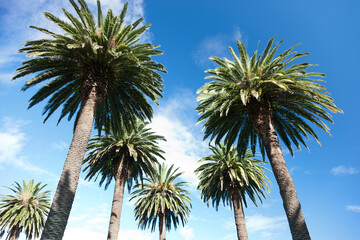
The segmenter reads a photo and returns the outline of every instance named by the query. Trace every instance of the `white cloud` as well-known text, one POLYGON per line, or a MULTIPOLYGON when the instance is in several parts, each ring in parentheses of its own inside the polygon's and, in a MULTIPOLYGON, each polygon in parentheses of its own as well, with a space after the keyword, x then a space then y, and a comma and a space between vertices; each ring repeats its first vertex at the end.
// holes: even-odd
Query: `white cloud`
POLYGON ((293 167, 289 170, 291 174, 294 174, 295 171, 299 169, 300 168, 296 166, 294 167, 293 167))
POLYGON ((233 240, 237 238, 236 234, 232 234, 234 233, 226 235, 225 236, 220 239, 222 240, 233 240))
MULTIPOLYGON (((3 11, 0 19, 5 27, 1 29, 2 38, 4 42, 0 42, 0 70, 2 69, 2 75, 0 75, 0 82, 8 84, 12 82, 10 80, 16 67, 12 62, 19 62, 23 60, 23 56, 17 52, 26 41, 32 39, 37 39, 50 36, 48 36, 27 26, 32 25, 42 27, 54 32, 61 33, 61 30, 49 20, 45 18, 43 12, 49 12, 56 16, 60 17, 61 19, 66 20, 61 9, 63 7, 71 13, 75 13, 71 5, 68 0, 54 0, 50 1, 42 0, 33 1, 23 0, 8 0, 4 1, 0 1, 0 7, 3 11)), ((129 2, 125 23, 133 22, 141 17, 144 17, 144 0, 134 0, 129 2)), ((120 12, 125 2, 121 0, 101 0, 104 15, 110 7, 113 11, 114 15, 119 15, 120 12)), ((96 0, 88 0, 89 7, 90 7, 94 14, 96 14, 96 0)), ((149 41, 151 38, 151 34, 148 30, 144 35, 143 41, 149 41)))
MULTIPOLYGON (((82 239, 91 240, 106 239, 108 229, 109 219, 109 213, 108 215, 109 207, 106 203, 97 207, 96 210, 92 209, 85 214, 75 215, 76 216, 71 215, 69 219, 69 223, 64 235, 63 240, 73 240, 82 239)), ((119 239, 126 240, 139 240, 137 239, 146 240, 152 240, 151 233, 138 230, 129 229, 127 230, 119 230, 119 239)))
POLYGON ((256 233, 260 235, 262 240, 269 239, 276 239, 277 234, 278 236, 282 231, 286 230, 287 226, 287 221, 285 216, 277 217, 269 217, 257 214, 258 215, 254 215, 246 217, 246 224, 249 235, 255 234, 256 233))
POLYGON ((225 220, 224 225, 223 223, 223 228, 227 230, 231 230, 235 229, 236 225, 235 227, 235 221, 232 217, 231 219, 225 220))
POLYGON ((286 228, 287 224, 286 218, 285 216, 277 217, 269 217, 257 214, 258 215, 254 215, 246 217, 246 224, 249 231, 258 231, 271 230, 282 229, 286 228))
POLYGON ((188 227, 189 226, 184 226, 186 227, 182 227, 180 230, 180 234, 184 237, 184 239, 188 240, 193 238, 194 236, 194 231, 193 229, 188 227))
POLYGON ((79 216, 74 216, 70 215, 69 220, 68 219, 69 223, 71 222, 75 222, 84 220, 89 217, 88 216, 87 214, 83 214, 79 216))
POLYGON ((183 177, 185 179, 196 185, 198 181, 194 171, 198 166, 197 161, 206 155, 208 151, 208 144, 202 140, 202 133, 198 126, 194 126, 197 120, 188 113, 194 111, 195 116, 195 107, 196 103, 194 94, 189 92, 183 91, 182 93, 160 106, 155 115, 151 124, 152 129, 158 134, 164 136, 168 141, 159 143, 161 149, 165 151, 164 157, 165 157, 167 166, 173 164, 177 167, 181 167, 179 170, 184 172, 183 177))
POLYGON ((145 232, 138 230, 120 230, 119 232, 119 236, 121 236, 121 239, 124 240, 140 240, 138 239, 145 240, 151 240, 153 239, 150 233, 145 232))
POLYGON ((331 169, 331 174, 335 175, 333 176, 338 176, 351 175, 359 173, 359 170, 353 167, 346 167, 341 165, 336 167, 335 167, 331 169))
POLYGON ((180 232, 181 236, 182 236, 187 240, 194 238, 194 229, 190 228, 188 227, 190 226, 186 226, 181 228, 180 227, 180 232))
POLYGON ((356 213, 360 213, 360 205, 348 205, 347 207, 346 205, 346 210, 351 211, 356 213))
POLYGON ((56 149, 54 150, 62 151, 67 150, 69 148, 69 144, 63 141, 56 141, 58 142, 53 142, 52 144, 52 148, 56 149))
POLYGON ((66 229, 63 239, 66 240, 75 240, 80 239, 93 240, 106 239, 107 235, 107 232, 104 232, 96 231, 93 229, 85 227, 71 227, 66 229))
POLYGON ((216 56, 221 58, 229 55, 228 46, 236 44, 237 39, 243 41, 243 35, 241 32, 239 27, 235 27, 232 35, 228 35, 220 34, 216 36, 208 37, 202 40, 196 51, 194 52, 193 56, 195 60, 196 64, 202 67, 209 65, 210 61, 208 58, 212 56, 216 56))
POLYGON ((29 122, 19 120, 17 121, 13 119, 5 116, 2 120, 2 126, 0 129, 0 166, 5 165, 12 165, 27 171, 37 172, 35 173, 40 174, 51 174, 46 171, 26 161, 26 157, 22 155, 22 151, 27 139, 26 134, 20 130, 29 122))

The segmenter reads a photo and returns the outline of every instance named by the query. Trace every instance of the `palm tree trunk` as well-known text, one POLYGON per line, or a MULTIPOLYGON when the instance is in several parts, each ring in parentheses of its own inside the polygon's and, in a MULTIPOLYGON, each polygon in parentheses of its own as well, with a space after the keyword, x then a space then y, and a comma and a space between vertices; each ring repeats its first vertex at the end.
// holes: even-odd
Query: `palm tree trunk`
POLYGON ((19 224, 17 224, 12 228, 9 240, 14 240, 18 239, 20 232, 20 228, 19 224))
POLYGON ((165 217, 165 213, 160 213, 159 216, 159 240, 166 240, 166 226, 165 217))
POLYGON ((89 92, 87 98, 83 99, 79 115, 71 144, 55 194, 45 226, 40 240, 55 240, 62 239, 67 223, 75 196, 83 160, 90 136, 94 119, 98 97, 97 97, 96 88, 94 85, 89 92))
POLYGON ((248 240, 248 238, 246 226, 245 219, 242 202, 240 190, 239 188, 236 188, 231 191, 233 207, 234 209, 235 222, 237 231, 238 240, 248 240))
POLYGON ((108 240, 117 240, 118 238, 118 234, 120 227, 120 223, 123 199, 125 184, 128 179, 130 175, 130 171, 127 166, 124 162, 124 157, 123 157, 118 165, 117 170, 114 175, 115 181, 114 193, 113 198, 111 213, 108 232, 107 239, 108 240))
POLYGON ((277 182, 279 186, 280 192, 290 228, 293 240, 310 240, 311 238, 309 234, 299 200, 298 199, 294 184, 287 167, 279 142, 275 129, 272 122, 272 112, 271 107, 260 106, 259 108, 250 115, 251 120, 255 128, 259 134, 265 147, 266 151, 268 157, 277 182))

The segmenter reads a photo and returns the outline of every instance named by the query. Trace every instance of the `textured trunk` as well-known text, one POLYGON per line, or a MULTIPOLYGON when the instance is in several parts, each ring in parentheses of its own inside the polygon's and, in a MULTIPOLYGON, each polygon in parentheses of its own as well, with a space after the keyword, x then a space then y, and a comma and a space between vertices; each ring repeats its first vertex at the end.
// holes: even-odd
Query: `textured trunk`
POLYGON ((77 187, 83 160, 90 136, 94 119, 97 98, 96 87, 92 87, 89 91, 86 98, 83 99, 78 120, 70 147, 63 169, 52 203, 48 217, 40 240, 58 240, 62 239, 65 230, 77 187))
POLYGON ((18 239, 20 233, 20 229, 19 224, 17 224, 12 228, 9 240, 14 240, 18 239))
POLYGON ((232 196, 232 200, 234 211, 235 221, 237 232, 238 240, 248 240, 248 238, 246 226, 245 219, 242 202, 241 196, 240 189, 236 188, 238 189, 233 189, 231 192, 232 196))
POLYGON ((166 240, 166 229, 165 218, 165 214, 161 213, 159 216, 159 240, 166 240))
POLYGON ((255 128, 259 134, 265 147, 266 151, 268 157, 277 182, 279 186, 281 196, 283 201, 283 205, 287 216, 293 240, 307 240, 311 239, 308 231, 299 200, 298 199, 294 184, 287 167, 277 135, 272 122, 272 114, 271 107, 261 106, 257 106, 255 111, 250 114, 251 120, 255 128))
POLYGON ((123 157, 118 165, 117 170, 114 175, 115 181, 114 193, 113 198, 111 213, 109 226, 107 239, 110 240, 117 240, 118 238, 118 231, 119 233, 121 215, 123 198, 124 192, 125 184, 128 179, 130 175, 130 171, 127 166, 124 162, 124 157, 123 157))

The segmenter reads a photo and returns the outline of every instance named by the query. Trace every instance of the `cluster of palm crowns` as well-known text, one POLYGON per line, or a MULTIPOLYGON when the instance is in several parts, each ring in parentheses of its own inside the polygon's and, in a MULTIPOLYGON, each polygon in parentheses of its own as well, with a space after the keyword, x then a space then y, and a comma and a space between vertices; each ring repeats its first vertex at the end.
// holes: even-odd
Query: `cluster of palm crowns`
MULTIPOLYGON (((0 235, 7 233, 7 239, 17 239, 23 231, 29 240, 41 235, 41 239, 62 239, 74 199, 82 165, 85 165, 86 180, 99 179, 99 185, 107 187, 115 180, 113 202, 107 239, 118 239, 121 211, 124 192, 126 184, 135 203, 135 217, 141 229, 150 228, 153 232, 158 224, 161 240, 166 238, 166 231, 188 221, 191 205, 187 183, 179 179, 182 173, 174 165, 167 167, 164 163, 160 164, 159 159, 165 160, 158 144, 166 139, 152 132, 149 125, 153 112, 149 100, 158 104, 157 98, 162 97, 163 80, 160 73, 166 73, 165 67, 151 58, 162 53, 158 46, 147 43, 139 43, 141 36, 151 25, 141 25, 142 18, 130 24, 125 24, 127 2, 118 17, 110 9, 104 17, 99 0, 97 2, 97 19, 92 13, 84 0, 69 0, 78 17, 63 9, 68 22, 46 12, 44 16, 60 27, 66 34, 59 34, 34 26, 29 26, 48 35, 52 38, 28 41, 19 52, 28 54, 30 59, 22 63, 13 79, 35 74, 23 87, 23 92, 31 87, 42 85, 30 100, 29 108, 48 98, 43 113, 46 121, 58 108, 62 107, 59 121, 66 117, 70 120, 75 116, 74 135, 51 207, 49 203, 49 191, 41 191, 46 186, 32 181, 22 186, 16 182, 10 190, 16 195, 3 195, 0 205, 0 235), (98 131, 98 135, 89 138, 93 125, 98 131)), ((306 147, 305 139, 312 135, 318 142, 318 137, 309 124, 313 124, 328 132, 328 128, 322 120, 333 122, 329 112, 341 112, 320 82, 324 74, 305 71, 314 65, 306 63, 294 64, 295 60, 309 54, 293 52, 294 46, 277 55, 281 42, 275 43, 272 37, 261 54, 257 50, 250 57, 242 41, 237 42, 238 54, 230 47, 232 60, 216 57, 209 58, 219 66, 206 72, 211 80, 198 90, 198 104, 199 121, 204 124, 205 134, 204 139, 210 138, 212 154, 199 160, 199 166, 195 171, 200 181, 198 186, 203 200, 217 208, 221 202, 232 207, 234 211, 238 239, 248 239, 243 206, 247 206, 247 197, 256 205, 269 193, 269 180, 266 176, 265 155, 268 159, 280 190, 293 239, 306 240, 310 237, 292 179, 286 166, 279 141, 279 137, 293 155, 293 144, 299 149, 301 144, 306 147), (256 160, 256 156, 262 156, 264 160, 256 160), (262 154, 255 153, 258 148, 262 154)))

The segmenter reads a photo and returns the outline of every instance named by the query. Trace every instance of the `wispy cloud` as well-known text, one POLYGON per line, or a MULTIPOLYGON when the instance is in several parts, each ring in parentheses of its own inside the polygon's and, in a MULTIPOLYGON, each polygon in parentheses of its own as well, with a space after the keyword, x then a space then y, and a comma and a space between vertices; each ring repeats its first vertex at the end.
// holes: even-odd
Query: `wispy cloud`
POLYGON ((356 213, 360 213, 360 205, 347 205, 346 208, 346 210, 351 211, 356 213))
POLYGON ((176 167, 180 167, 180 170, 184 172, 183 177, 187 180, 196 185, 198 181, 194 171, 198 166, 197 161, 203 157, 208 151, 208 144, 202 140, 202 133, 199 126, 195 126, 196 120, 193 116, 196 114, 188 114, 192 112, 195 113, 196 100, 194 94, 188 91, 182 91, 181 93, 160 106, 155 115, 151 125, 152 128, 156 133, 165 137, 167 141, 160 143, 160 146, 165 152, 166 165, 174 164, 176 167))
MULTIPOLYGON (((59 17, 64 20, 66 20, 61 9, 62 7, 68 10, 69 12, 74 13, 73 9, 68 0, 56 0, 50 1, 40 0, 36 1, 20 0, 9 0, 5 1, 0 1, 0 7, 3 11, 0 18, 4 27, 0 27, 3 41, 7 42, 0 42, 0 49, 1 53, 0 58, 0 67, 3 73, 0 77, 0 82, 2 83, 9 84, 14 71, 19 62, 23 60, 23 55, 17 53, 18 49, 26 42, 26 40, 43 38, 48 36, 36 30, 28 28, 29 25, 32 25, 45 28, 53 32, 61 33, 61 30, 54 24, 43 16, 43 12, 49 12, 59 17)), ((128 9, 125 22, 128 23, 132 22, 144 16, 144 0, 134 0, 129 2, 128 9)), ((112 9, 115 16, 119 14, 125 2, 122 0, 101 0, 103 10, 106 14, 107 9, 112 9)), ((89 0, 88 3, 90 8, 96 15, 96 0, 89 0)), ((151 33, 147 32, 142 41, 149 41, 151 38, 151 33)))
POLYGON ((56 141, 58 142, 53 142, 52 144, 52 148, 56 149, 54 150, 62 151, 67 150, 69 148, 69 144, 63 141, 56 141))
POLYGON ((15 166, 26 171, 30 171, 39 174, 44 174, 51 175, 50 173, 43 169, 34 165, 27 161, 25 156, 21 153, 26 142, 27 138, 26 134, 21 129, 30 122, 19 120, 15 120, 6 116, 2 120, 2 126, 0 129, 0 166, 5 165, 10 165, 15 166))
POLYGON ((340 176, 351 175, 359 173, 359 169, 358 169, 354 167, 346 167, 342 165, 335 167, 331 169, 331 174, 333 174, 335 176, 340 176))
POLYGON ((235 27, 231 35, 219 34, 218 35, 204 38, 195 51, 194 51, 193 55, 196 64, 202 67, 206 67, 210 66, 210 62, 209 57, 214 56, 221 57, 221 58, 229 55, 228 47, 235 44, 237 40, 244 40, 243 35, 239 27, 235 27))
POLYGON ((281 234, 282 231, 286 229, 287 225, 286 217, 285 216, 273 217, 269 217, 257 214, 258 215, 254 215, 246 217, 246 225, 249 232, 250 233, 259 233, 261 237, 261 239, 274 239, 275 236, 281 234))
POLYGON ((194 230, 191 228, 187 226, 180 228, 180 234, 183 236, 185 240, 190 240, 190 239, 194 238, 194 230))

